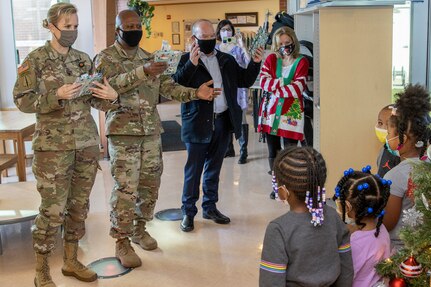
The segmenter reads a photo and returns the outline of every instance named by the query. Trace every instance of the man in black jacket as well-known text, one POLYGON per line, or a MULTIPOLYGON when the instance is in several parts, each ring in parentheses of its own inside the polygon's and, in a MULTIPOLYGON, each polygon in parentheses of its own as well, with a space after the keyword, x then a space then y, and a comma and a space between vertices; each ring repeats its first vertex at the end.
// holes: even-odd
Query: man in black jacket
POLYGON ((192 30, 195 41, 190 53, 183 55, 178 66, 177 71, 173 77, 175 81, 184 86, 194 88, 213 79, 215 94, 221 90, 221 94, 212 100, 199 100, 182 104, 181 108, 182 122, 181 137, 187 148, 188 157, 184 170, 184 184, 182 198, 182 205, 183 219, 180 225, 181 231, 188 232, 194 229, 194 217, 198 211, 195 204, 199 197, 200 178, 203 170, 203 181, 202 185, 203 193, 203 218, 212 220, 220 224, 228 224, 231 220, 217 209, 219 176, 225 153, 227 148, 229 135, 233 130, 236 138, 240 138, 241 132, 242 111, 237 102, 237 87, 250 87, 258 76, 264 48, 259 48, 247 68, 243 69, 238 65, 233 57, 214 49, 216 42, 216 36, 212 23, 208 20, 202 19, 195 22, 192 30))

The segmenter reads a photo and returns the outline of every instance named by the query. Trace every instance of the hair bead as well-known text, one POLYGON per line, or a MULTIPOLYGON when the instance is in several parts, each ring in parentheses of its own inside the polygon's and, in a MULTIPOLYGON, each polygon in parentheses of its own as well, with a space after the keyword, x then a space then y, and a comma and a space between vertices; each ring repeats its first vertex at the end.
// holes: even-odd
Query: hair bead
POLYGON ((363 169, 362 167, 362 172, 367 173, 369 173, 371 171, 371 167, 372 166, 369 165, 365 166, 363 169))

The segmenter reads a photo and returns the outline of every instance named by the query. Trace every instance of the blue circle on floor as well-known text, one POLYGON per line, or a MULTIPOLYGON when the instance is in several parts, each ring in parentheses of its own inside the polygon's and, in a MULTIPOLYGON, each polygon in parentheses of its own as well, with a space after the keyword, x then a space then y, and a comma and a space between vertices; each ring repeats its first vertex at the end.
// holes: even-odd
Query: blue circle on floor
POLYGON ((170 209, 166 209, 155 213, 155 217, 163 221, 177 221, 182 220, 183 214, 182 215, 182 210, 179 208, 172 208, 170 209))
POLYGON ((88 265, 87 267, 91 269, 95 272, 97 273, 99 279, 104 279, 115 278, 120 277, 130 272, 133 268, 127 268, 121 265, 120 261, 115 257, 106 257, 108 258, 103 258, 93 262, 88 265))

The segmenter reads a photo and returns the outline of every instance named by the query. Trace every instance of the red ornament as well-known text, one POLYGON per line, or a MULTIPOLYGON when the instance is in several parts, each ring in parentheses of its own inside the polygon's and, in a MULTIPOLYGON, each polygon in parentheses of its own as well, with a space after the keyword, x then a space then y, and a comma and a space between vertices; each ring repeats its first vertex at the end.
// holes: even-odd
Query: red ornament
POLYGON ((391 280, 390 279, 389 286, 390 287, 406 287, 407 285, 404 279, 402 278, 395 278, 391 280))
POLYGON ((418 277, 423 271, 422 265, 416 261, 414 257, 412 256, 410 256, 410 257, 400 264, 400 268, 401 272, 405 277, 410 278, 418 277))

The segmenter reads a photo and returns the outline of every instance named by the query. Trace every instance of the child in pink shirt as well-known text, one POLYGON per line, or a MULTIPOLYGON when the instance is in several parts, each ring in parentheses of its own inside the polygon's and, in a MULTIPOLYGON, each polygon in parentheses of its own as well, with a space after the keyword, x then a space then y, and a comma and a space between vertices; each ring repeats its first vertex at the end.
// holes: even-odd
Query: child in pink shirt
POLYGON ((384 214, 384 209, 388 200, 391 182, 384 179, 377 175, 372 175, 370 172, 371 167, 367 166, 360 171, 355 171, 351 169, 345 171, 344 175, 338 183, 335 190, 335 195, 337 206, 337 210, 340 214, 343 220, 346 221, 346 217, 350 218, 356 224, 347 226, 352 234, 350 238, 354 271, 353 287, 369 287, 373 286, 381 280, 374 267, 380 261, 390 256, 390 238, 388 232, 382 223, 384 214))

